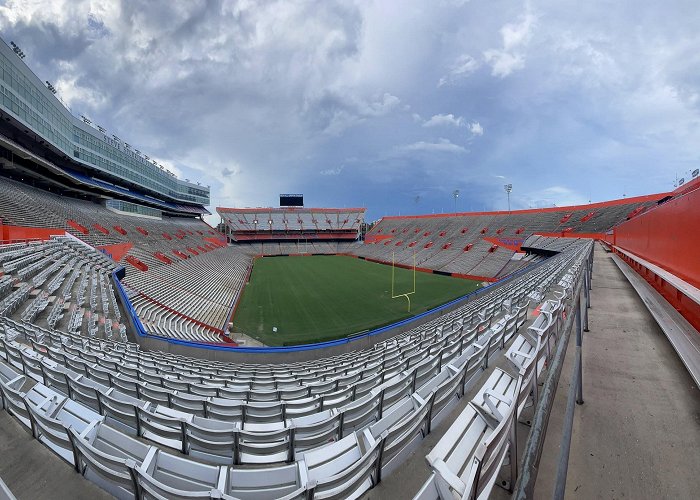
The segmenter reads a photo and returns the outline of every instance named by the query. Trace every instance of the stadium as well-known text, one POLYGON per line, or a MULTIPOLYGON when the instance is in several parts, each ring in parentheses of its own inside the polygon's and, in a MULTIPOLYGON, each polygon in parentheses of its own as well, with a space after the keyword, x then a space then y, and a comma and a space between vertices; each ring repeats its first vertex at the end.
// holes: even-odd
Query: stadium
POLYGON ((233 499, 412 498, 416 499, 582 497, 696 497, 699 485, 700 277, 697 232, 700 222, 700 177, 696 168, 672 190, 566 206, 384 216, 375 221, 366 220, 372 205, 307 207, 302 194, 281 194, 279 206, 259 208, 214 207, 210 186, 183 178, 102 127, 72 113, 24 61, 21 48, 0 42, 0 441, 0 498, 218 498, 233 499))

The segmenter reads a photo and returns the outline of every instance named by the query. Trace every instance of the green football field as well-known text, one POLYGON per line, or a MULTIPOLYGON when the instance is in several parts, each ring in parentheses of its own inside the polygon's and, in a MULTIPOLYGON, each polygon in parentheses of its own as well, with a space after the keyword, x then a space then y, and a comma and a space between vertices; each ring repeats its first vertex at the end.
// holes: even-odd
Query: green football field
MULTIPOLYGON (((416 293, 411 296, 411 313, 407 312, 407 300, 403 297, 391 299, 392 267, 345 256, 299 256, 295 257, 273 257, 256 259, 250 281, 244 289, 242 298, 233 320, 235 329, 259 340, 267 345, 293 345, 331 340, 379 327, 423 312, 474 290, 480 286, 479 282, 420 272, 415 273, 416 293)), ((413 291, 414 271, 395 268, 395 294, 413 291)))

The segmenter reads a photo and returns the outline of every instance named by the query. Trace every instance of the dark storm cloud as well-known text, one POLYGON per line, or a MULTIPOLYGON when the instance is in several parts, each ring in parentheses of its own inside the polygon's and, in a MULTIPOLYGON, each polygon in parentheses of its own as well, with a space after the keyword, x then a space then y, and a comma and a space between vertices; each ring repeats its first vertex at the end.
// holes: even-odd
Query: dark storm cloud
POLYGON ((512 207, 559 205, 667 190, 675 176, 697 167, 700 136, 700 35, 700 12, 695 1, 565 2, 552 0, 514 2, 505 0, 378 2, 362 1, 151 1, 95 2, 67 0, 39 2, 8 1, 0 7, 0 25, 5 41, 15 40, 28 55, 26 62, 43 80, 50 80, 76 115, 84 114, 184 176, 212 186, 212 205, 250 206, 273 205, 279 192, 304 192, 311 205, 368 206, 370 218, 392 213, 425 213, 454 210, 453 189, 460 189, 459 210, 505 209, 504 183, 513 183, 512 207))

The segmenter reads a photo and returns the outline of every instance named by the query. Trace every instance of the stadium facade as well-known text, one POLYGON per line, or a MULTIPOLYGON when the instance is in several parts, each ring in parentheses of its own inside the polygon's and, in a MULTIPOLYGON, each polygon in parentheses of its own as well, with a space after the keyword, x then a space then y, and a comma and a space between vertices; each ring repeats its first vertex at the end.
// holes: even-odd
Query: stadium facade
POLYGON ((42 82, 6 43, 2 42, 0 46, 1 81, 0 86, 0 156, 4 164, 15 168, 25 177, 32 177, 41 182, 52 183, 64 189, 89 190, 132 204, 127 210, 138 211, 134 204, 175 213, 207 213, 203 207, 210 204, 210 191, 209 187, 179 179, 133 146, 85 118, 81 119, 73 115, 56 96, 49 82, 42 82))

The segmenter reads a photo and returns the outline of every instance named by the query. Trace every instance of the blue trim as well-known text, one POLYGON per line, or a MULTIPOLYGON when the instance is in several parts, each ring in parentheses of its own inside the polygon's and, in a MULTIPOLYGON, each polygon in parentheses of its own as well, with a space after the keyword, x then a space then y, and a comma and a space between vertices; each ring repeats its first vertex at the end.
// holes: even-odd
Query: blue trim
POLYGON ((203 349, 230 351, 242 353, 265 353, 296 352, 320 349, 346 344, 365 338, 375 336, 397 327, 416 322, 427 316, 466 301, 476 295, 484 293, 492 287, 513 279, 540 266, 549 260, 548 258, 539 262, 532 264, 485 287, 478 289, 463 296, 420 314, 365 333, 361 335, 312 344, 306 344, 294 346, 260 347, 229 347, 177 339, 150 334, 145 329, 139 319, 119 280, 115 277, 118 289, 125 304, 127 311, 132 317, 136 326, 138 335, 142 337, 154 338, 171 344, 203 349))
POLYGON ((117 277, 117 273, 126 268, 122 267, 115 269, 112 273, 118 291, 122 299, 125 308, 127 312, 132 318, 137 330, 137 334, 142 337, 151 336, 145 330, 128 297, 119 278, 117 277))

